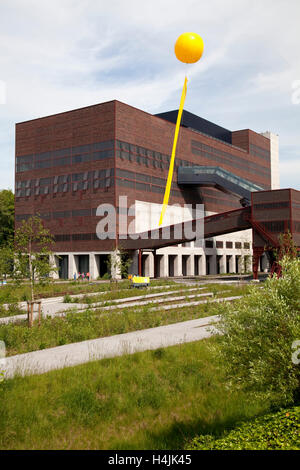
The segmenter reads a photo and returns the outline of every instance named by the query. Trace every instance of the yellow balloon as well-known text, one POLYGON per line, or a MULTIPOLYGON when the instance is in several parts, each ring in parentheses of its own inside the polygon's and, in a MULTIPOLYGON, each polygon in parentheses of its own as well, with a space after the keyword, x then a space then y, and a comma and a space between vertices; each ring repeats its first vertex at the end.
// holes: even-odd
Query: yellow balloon
POLYGON ((202 38, 198 34, 190 32, 186 32, 179 36, 175 44, 175 54, 178 60, 185 63, 194 63, 198 61, 201 57, 203 53, 204 48, 204 44, 202 38))

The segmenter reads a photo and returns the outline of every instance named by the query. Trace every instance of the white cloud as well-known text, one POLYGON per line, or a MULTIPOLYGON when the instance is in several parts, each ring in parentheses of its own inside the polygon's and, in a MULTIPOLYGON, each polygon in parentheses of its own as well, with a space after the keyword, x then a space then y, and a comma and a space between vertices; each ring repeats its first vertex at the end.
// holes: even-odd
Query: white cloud
POLYGON ((205 40, 205 52, 200 62, 188 68, 189 81, 186 108, 228 127, 234 128, 263 126, 262 130, 268 128, 270 122, 282 136, 281 143, 288 144, 284 139, 293 139, 293 145, 300 145, 299 132, 289 126, 289 111, 296 121, 300 106, 291 108, 291 82, 300 78, 299 63, 300 38, 298 32, 298 22, 300 7, 298 0, 289 0, 289 7, 283 0, 258 2, 247 0, 213 0, 204 3, 197 0, 176 1, 172 0, 154 0, 150 2, 111 0, 55 0, 48 2, 33 0, 12 0, 0 4, 0 80, 7 82, 7 104, 0 107, 1 186, 12 185, 14 166, 14 122, 25 120, 112 99, 118 99, 153 113, 177 107, 186 66, 177 61, 173 53, 174 42, 180 33, 188 30, 199 32, 205 40))

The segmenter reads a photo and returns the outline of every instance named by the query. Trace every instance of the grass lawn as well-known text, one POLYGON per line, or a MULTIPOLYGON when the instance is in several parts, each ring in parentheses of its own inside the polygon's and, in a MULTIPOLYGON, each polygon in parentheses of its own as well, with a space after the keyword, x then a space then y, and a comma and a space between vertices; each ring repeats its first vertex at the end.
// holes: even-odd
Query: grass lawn
POLYGON ((163 285, 154 290, 134 288, 130 289, 122 289, 118 291, 111 291, 99 294, 100 295, 91 296, 85 295, 71 299, 71 303, 85 303, 89 304, 97 302, 107 302, 108 306, 110 301, 129 297, 150 295, 168 291, 177 292, 169 295, 182 295, 181 292, 186 292, 187 295, 194 294, 197 290, 193 290, 187 293, 188 290, 198 288, 199 292, 211 292, 216 295, 220 292, 227 292, 233 295, 240 295, 241 293, 246 293, 248 289, 247 285, 238 286, 238 285, 219 284, 197 285, 193 286, 178 283, 174 285, 163 285))
MULTIPOLYGON (((129 293, 137 292, 133 295, 142 294, 141 290, 137 289, 130 289, 130 280, 119 281, 117 285, 106 282, 99 283, 72 281, 64 283, 52 283, 45 285, 36 285, 36 299, 54 297, 64 297, 70 301, 70 295, 93 293, 100 292, 99 299, 103 297, 116 298, 116 296, 129 295, 129 293)), ((30 290, 29 285, 22 285, 18 286, 8 285, 0 288, 0 318, 25 313, 17 307, 16 303, 25 301, 30 299, 30 290), (10 304, 8 310, 3 307, 3 304, 10 304)), ((169 289, 173 288, 178 288, 179 284, 168 280, 153 280, 150 285, 158 287, 155 291, 158 292, 160 291, 159 287, 169 289)), ((92 296, 92 298, 97 298, 97 296, 92 296)))
MULTIPOLYGON (((36 284, 35 289, 36 298, 45 298, 59 296, 78 294, 82 293, 110 291, 112 287, 109 281, 99 282, 72 281, 60 282, 55 282, 55 281, 45 285, 36 284)), ((30 287, 28 283, 27 284, 15 285, 9 284, 0 288, 0 305, 6 303, 13 303, 30 300, 30 287)), ((160 280, 155 280, 151 281, 151 285, 178 285, 174 281, 162 279, 160 280)), ((130 285, 130 281, 126 280, 118 281, 118 290, 127 289, 130 285)))
POLYGON ((0 384, 0 449, 9 449, 182 449, 191 439, 200 434, 210 434, 217 437, 243 420, 247 420, 268 411, 268 404, 257 397, 253 399, 247 394, 229 392, 226 387, 222 365, 218 363, 210 346, 218 343, 216 337, 198 342, 100 361, 48 373, 43 375, 11 379, 0 384))
MULTIPOLYGON (((184 286, 182 289, 178 285, 172 286, 167 285, 165 286, 157 286, 157 289, 148 289, 129 288, 127 283, 125 284, 121 283, 118 289, 113 288, 108 284, 104 284, 96 286, 94 285, 92 290, 84 291, 82 296, 78 297, 71 297, 72 294, 68 294, 64 295, 63 300, 64 303, 74 303, 75 308, 77 303, 84 303, 88 305, 97 302, 106 302, 109 306, 109 302, 114 300, 128 297, 139 296, 155 293, 177 290, 185 291, 188 287, 184 286), (89 296, 88 293, 92 293, 96 295, 89 296)), ((26 313, 26 308, 25 310, 18 307, 18 304, 12 302, 7 309, 0 305, 0 318, 18 315, 26 313)), ((77 288, 91 288, 92 286, 83 285, 77 288)), ((48 295, 40 294, 42 298, 47 298, 48 295)), ((81 294, 80 289, 76 294, 81 294)))
MULTIPOLYGON (((43 319, 40 328, 36 320, 32 328, 28 329, 27 322, 23 321, 16 324, 0 325, 0 340, 5 342, 8 356, 76 342, 135 331, 217 314, 225 305, 210 303, 182 308, 176 308, 169 310, 160 309, 158 305, 150 304, 139 307, 125 307, 116 311, 87 310, 80 313, 70 313, 65 317, 48 318, 43 319), (154 306, 157 310, 151 310, 154 306)), ((226 294, 220 295, 238 295, 245 291, 245 287, 241 288, 229 286, 219 286, 219 289, 225 290, 226 294)))

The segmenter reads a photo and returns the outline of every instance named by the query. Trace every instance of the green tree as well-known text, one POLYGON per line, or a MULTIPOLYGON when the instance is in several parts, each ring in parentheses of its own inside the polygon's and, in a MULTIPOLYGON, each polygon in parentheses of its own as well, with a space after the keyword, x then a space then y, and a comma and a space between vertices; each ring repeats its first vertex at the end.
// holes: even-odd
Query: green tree
POLYGON ((286 257, 290 259, 297 257, 297 247, 294 242, 293 239, 291 232, 288 229, 288 231, 279 235, 279 248, 274 250, 274 254, 277 261, 280 262, 280 260, 284 257, 286 257))
POLYGON ((14 253, 12 243, 9 241, 7 244, 0 246, 0 278, 5 278, 5 279, 13 274, 14 257, 14 253))
POLYGON ((10 190, 1 190, 0 193, 0 247, 7 244, 13 237, 14 231, 14 193, 10 190))
POLYGON ((127 277, 129 268, 132 263, 132 260, 129 255, 127 251, 126 251, 122 249, 124 248, 120 247, 112 253, 111 254, 107 262, 108 271, 110 272, 112 278, 116 279, 119 274, 122 278, 127 277))
POLYGON ((252 286, 249 293, 236 303, 226 306, 226 310, 221 315, 221 320, 217 327, 221 333, 221 359, 227 370, 228 384, 250 391, 262 394, 271 402, 278 404, 285 404, 294 401, 299 394, 300 380, 300 366, 294 363, 292 359, 292 346, 295 341, 300 340, 300 259, 284 256, 280 262, 282 269, 282 277, 278 279, 274 276, 267 279, 263 288, 252 286))
POLYGON ((21 226, 16 230, 15 237, 15 263, 14 276, 17 281, 24 278, 29 278, 31 289, 31 301, 34 302, 34 289, 36 282, 47 283, 50 279, 49 275, 57 270, 49 262, 50 256, 52 255, 51 248, 54 243, 53 238, 48 229, 44 228, 42 220, 37 216, 32 216, 27 221, 23 220, 21 226))

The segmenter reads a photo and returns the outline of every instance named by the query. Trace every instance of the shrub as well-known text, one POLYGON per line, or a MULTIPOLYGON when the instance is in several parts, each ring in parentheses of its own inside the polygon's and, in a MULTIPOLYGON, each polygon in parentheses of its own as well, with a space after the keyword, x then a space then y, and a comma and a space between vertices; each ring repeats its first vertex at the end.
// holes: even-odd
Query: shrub
POLYGON ((229 385, 262 394, 273 403, 282 404, 292 403, 298 396, 300 382, 300 367, 292 362, 292 342, 300 339, 300 259, 292 260, 285 256, 281 261, 282 269, 282 278, 278 279, 274 276, 266 280, 264 288, 251 287, 248 295, 244 296, 240 301, 228 306, 221 316, 221 320, 218 327, 222 335, 220 336, 222 361, 225 365, 229 385))
POLYGON ((101 277, 98 279, 107 280, 111 278, 111 275, 107 272, 103 274, 102 277, 101 277))
POLYGON ((299 438, 300 430, 300 407, 293 407, 295 408, 283 410, 257 418, 253 421, 242 424, 231 431, 223 437, 218 439, 211 435, 202 435, 195 438, 185 447, 190 450, 300 450, 300 442, 299 438))

